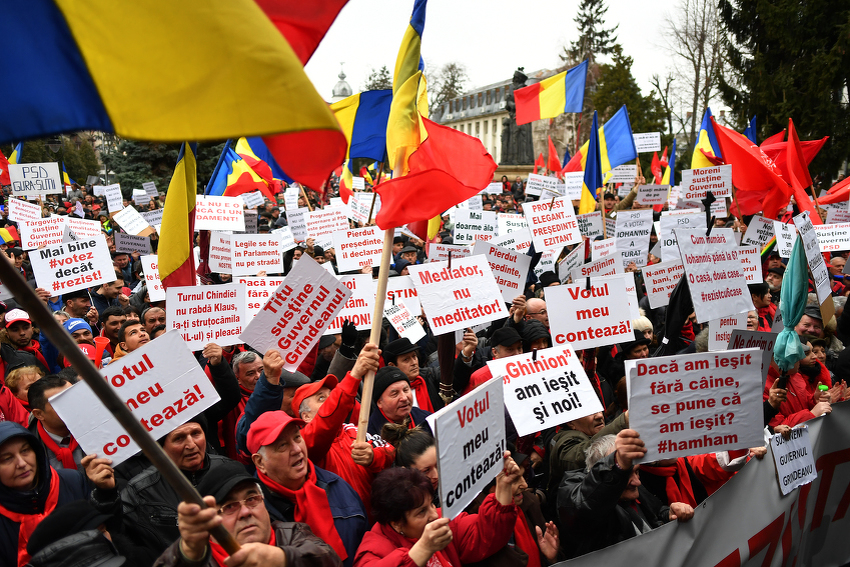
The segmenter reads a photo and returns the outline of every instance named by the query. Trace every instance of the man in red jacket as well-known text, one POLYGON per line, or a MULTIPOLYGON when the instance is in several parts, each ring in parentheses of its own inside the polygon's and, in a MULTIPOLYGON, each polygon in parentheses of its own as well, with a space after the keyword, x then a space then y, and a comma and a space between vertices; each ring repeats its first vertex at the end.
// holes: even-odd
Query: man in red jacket
MULTIPOLYGON (((827 413, 831 413, 830 397, 829 393, 809 388, 808 381, 799 371, 801 363, 797 363, 788 373, 786 389, 788 398, 780 405, 778 413, 771 420, 769 424, 772 428, 778 425, 787 425, 791 427, 827 413)), ((781 374, 779 368, 772 362, 769 370, 763 395, 763 400, 768 401, 770 388, 781 374)), ((811 345, 807 343, 802 346, 808 356, 811 352, 811 345)))

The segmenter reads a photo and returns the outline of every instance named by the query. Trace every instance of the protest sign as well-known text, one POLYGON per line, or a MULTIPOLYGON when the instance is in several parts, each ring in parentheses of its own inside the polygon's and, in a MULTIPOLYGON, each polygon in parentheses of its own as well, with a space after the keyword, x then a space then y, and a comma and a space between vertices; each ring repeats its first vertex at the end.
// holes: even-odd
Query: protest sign
POLYGON ((619 343, 634 340, 634 335, 630 317, 630 312, 625 279, 596 277, 590 279, 590 288, 584 282, 550 287, 546 289, 547 309, 553 313, 558 313, 559 317, 550 317, 550 327, 554 343, 559 344, 569 343, 576 350, 619 343))
POLYGON ((245 227, 243 231, 232 231, 232 234, 258 234, 258 214, 257 210, 251 209, 245 209, 244 212, 245 227))
MULTIPOLYGON (((751 348, 759 348, 762 352, 761 375, 763 384, 767 377, 770 365, 773 359, 774 344, 779 333, 773 332, 752 331, 743 329, 736 329, 732 331, 727 348, 730 350, 737 350, 751 348)), ((781 319, 779 310, 776 318, 781 319)))
POLYGON ((790 257, 796 237, 797 230, 796 227, 792 222, 784 223, 780 221, 773 221, 773 223, 776 239, 776 249, 782 258, 788 259, 790 257))
POLYGON ((585 259, 584 250, 584 246, 577 246, 558 263, 558 267, 559 279, 561 284, 567 283, 568 280, 571 280, 571 272, 575 269, 583 264, 585 259))
POLYGON ((283 281, 284 277, 266 277, 244 276, 238 276, 233 278, 233 283, 245 285, 246 307, 246 321, 249 320, 257 314, 277 287, 279 287, 283 281))
POLYGON ((347 206, 349 210, 348 215, 351 219, 358 223, 366 224, 369 220, 371 212, 371 218, 374 219, 380 209, 380 196, 375 193, 368 192, 361 192, 359 193, 354 193, 350 198, 347 206))
POLYGON ((573 269, 571 274, 573 283, 580 283, 584 278, 593 276, 597 277, 623 273, 623 264, 621 255, 619 251, 615 251, 605 257, 577 267, 573 269))
POLYGON ((637 287, 634 272, 623 272, 625 273, 616 274, 605 277, 606 281, 620 280, 624 281, 626 289, 626 296, 628 301, 629 313, 630 319, 634 320, 641 316, 640 311, 639 301, 637 297, 637 287))
POLYGON ((780 490, 784 497, 796 488, 812 482, 818 477, 818 470, 816 469, 810 442, 808 428, 805 424, 800 424, 791 430, 789 439, 785 439, 782 435, 778 433, 770 437, 770 446, 774 459, 780 490))
POLYGON ((79 240, 78 236, 74 233, 66 223, 63 232, 62 243, 75 242, 79 240))
POLYGON ((491 239, 490 243, 501 247, 511 249, 521 253, 525 253, 531 248, 531 234, 528 228, 524 227, 505 234, 501 234, 491 239))
MULTIPOLYGON (((603 219, 601 211, 597 211, 576 216, 576 219, 578 223, 580 234, 594 240, 598 236, 603 236, 603 219)), ((614 235, 613 231, 608 233, 609 237, 614 235)))
POLYGON ((503 187, 501 182, 490 182, 485 188, 480 191, 480 193, 493 194, 501 194, 503 191, 503 187))
POLYGON ((319 209, 306 213, 305 218, 306 232, 308 236, 320 241, 331 241, 334 232, 348 230, 349 226, 345 207, 337 207, 329 206, 323 209, 319 209))
POLYGON ((542 252, 537 264, 534 268, 534 272, 538 277, 545 272, 554 272, 555 264, 562 252, 564 247, 559 247, 554 250, 547 250, 542 252))
POLYGON ((562 197, 549 201, 536 201, 525 204, 526 215, 532 235, 532 240, 537 251, 549 250, 567 245, 581 242, 582 240, 571 202, 562 197))
POLYGON ((95 237, 102 234, 101 224, 95 220, 80 219, 68 216, 70 217, 58 217, 64 219, 64 223, 80 238, 95 237))
POLYGON ((363 267, 371 267, 380 264, 383 245, 383 232, 375 226, 359 229, 340 231, 333 233, 333 239, 338 268, 340 272, 354 271, 359 270, 363 267))
POLYGON ((291 229, 288 225, 271 231, 271 234, 276 234, 280 239, 280 248, 281 254, 296 247, 297 245, 293 237, 291 229))
MULTIPOLYGON (((616 227, 616 222, 615 218, 609 218, 605 217, 603 220, 605 229, 605 234, 608 237, 613 237, 615 233, 616 227)), ((611 212, 612 215, 616 216, 615 212, 611 212)))
POLYGON ((652 229, 653 209, 643 209, 641 210, 624 210, 619 212, 616 218, 616 230, 615 234, 617 251, 622 254, 622 262, 625 269, 633 261, 639 269, 647 264, 650 244, 649 240, 652 229))
POLYGON ((455 213, 454 238, 453 242, 460 245, 471 244, 478 240, 488 241, 494 237, 496 233, 497 222, 496 213, 491 211, 474 211, 466 209, 458 209, 455 213))
POLYGON ((763 445, 763 423, 761 365, 761 350, 753 348, 749 349, 626 361, 626 372, 628 387, 630 427, 639 433, 647 448, 647 454, 637 461, 645 462, 763 445))
POLYGON ((293 183, 284 190, 284 203, 286 211, 294 210, 299 208, 298 202, 300 195, 300 187, 297 183, 293 183))
POLYGON ((506 432, 501 380, 492 379, 480 387, 426 418, 436 439, 439 473, 439 485, 443 517, 452 519, 459 515, 476 497, 503 469, 503 455, 506 448, 506 432))
POLYGON ((127 233, 132 235, 147 236, 155 231, 136 210, 133 206, 128 206, 117 213, 113 216, 113 220, 119 224, 127 233))
POLYGON ((471 197, 467 200, 463 202, 458 205, 459 208, 472 210, 477 211, 483 211, 483 197, 479 194, 471 197))
POLYGON ((756 283, 760 283, 763 281, 761 264, 759 250, 758 246, 745 246, 738 248, 739 256, 741 260, 743 271, 747 284, 756 283))
POLYGON ((228 233, 213 231, 210 236, 209 263, 210 271, 214 273, 228 274, 232 274, 232 243, 231 241, 232 235, 228 233))
POLYGON ((432 331, 435 336, 474 325, 507 317, 508 313, 486 257, 478 255, 465 258, 452 258, 450 270, 447 262, 433 262, 423 265, 411 265, 409 270, 432 331))
POLYGON ((365 190, 365 178, 358 176, 352 176, 352 188, 356 190, 361 191, 365 190))
POLYGON ((78 216, 78 217, 82 218, 85 216, 85 212, 83 208, 83 205, 81 201, 77 201, 74 206, 74 211, 72 212, 78 216))
POLYGON ((290 209, 288 207, 286 211, 287 222, 292 232, 293 238, 297 241, 303 242, 307 240, 306 216, 309 211, 306 207, 290 209))
POLYGON ((638 188, 638 192, 634 202, 640 205, 645 205, 650 206, 659 205, 663 205, 667 203, 669 191, 669 185, 661 185, 650 184, 646 185, 642 185, 638 188))
POLYGON ((145 193, 152 199, 156 199, 158 196, 158 191, 157 193, 155 182, 152 181, 148 182, 143 182, 142 187, 145 193))
POLYGON ((152 250, 151 251, 150 237, 132 235, 118 232, 114 233, 116 252, 125 252, 130 253, 137 252, 141 254, 150 254, 152 250))
MULTIPOLYGON (((850 212, 845 208, 837 209, 839 208, 829 208, 827 212, 827 217, 826 221, 828 224, 841 223, 850 223, 850 212)), ((821 208, 825 208, 823 204, 821 208)))
POLYGON ((282 254, 280 247, 281 236, 277 234, 232 234, 231 239, 231 263, 233 275, 255 275, 262 270, 271 273, 283 273, 282 254))
POLYGON ((162 301, 166 299, 166 294, 159 275, 158 268, 158 255, 146 255, 140 257, 142 264, 145 282, 151 303, 152 302, 162 301))
POLYGON ((385 310, 392 305, 394 298, 396 302, 403 301, 413 315, 417 316, 421 315, 422 309, 419 301, 418 294, 413 283, 411 276, 397 276, 388 279, 387 288, 387 294, 385 298, 385 310))
MULTIPOLYGON (((132 413, 153 438, 160 438, 220 400, 219 395, 178 333, 169 332, 150 342, 103 369, 101 374, 132 413)), ((116 466, 141 450, 85 382, 81 381, 50 399, 50 403, 85 452, 111 459, 112 466, 116 466)))
POLYGON ((661 132, 649 132, 647 133, 634 133, 633 136, 635 147, 638 153, 643 153, 661 151, 661 132))
POLYGON ((62 193, 62 184, 57 162, 47 162, 45 163, 8 164, 8 171, 10 179, 12 196, 33 196, 62 193))
POLYGON ((660 263, 644 267, 642 270, 646 291, 651 309, 655 309, 669 304, 669 299, 670 295, 684 273, 684 267, 680 259, 668 262, 660 263))
POLYGON ((31 221, 23 221, 19 224, 22 250, 31 250, 44 245, 51 245, 61 243, 65 224, 66 217, 56 216, 52 216, 31 221))
POLYGON ((810 212, 806 211, 792 219, 801 237, 809 267, 816 290, 818 300, 823 320, 827 322, 831 319, 834 313, 834 308, 831 293, 831 279, 825 261, 821 252, 816 232, 809 217, 810 212))
POLYGON ((530 353, 525 353, 510 357, 491 360, 487 363, 493 376, 502 381, 505 405, 520 436, 527 435, 602 411, 602 405, 571 345, 562 345, 530 353))
POLYGON ((748 313, 741 313, 716 319, 709 320, 709 331, 708 350, 712 352, 727 350, 733 330, 747 330, 747 323, 748 313))
POLYGON ((505 302, 511 303, 515 297, 523 294, 526 280, 531 261, 531 257, 512 250, 500 247, 481 241, 477 241, 473 247, 473 255, 482 254, 486 257, 505 302))
POLYGON ((843 223, 839 224, 813 225, 821 252, 829 252, 850 250, 850 223, 843 223))
POLYGON ((324 331, 324 335, 341 333, 343 322, 347 319, 353 323, 358 329, 372 329, 376 286, 370 274, 358 274, 338 276, 339 282, 351 291, 351 295, 338 313, 327 325, 324 331))
POLYGON ((105 186, 103 190, 107 203, 108 212, 112 214, 117 212, 124 208, 123 201, 123 195, 120 188, 120 184, 110 184, 112 185, 105 186))
POLYGON ((528 227, 527 221, 523 215, 518 214, 498 213, 497 217, 498 235, 502 236, 515 231, 528 227))
POLYGON ((622 183, 625 185, 621 188, 627 194, 631 191, 637 175, 637 166, 633 164, 624 164, 611 169, 608 173, 604 174, 605 182, 608 183, 622 183))
POLYGON ((544 189, 548 190, 551 192, 558 192, 558 188, 561 184, 560 180, 555 177, 548 177, 532 173, 528 175, 526 182, 525 191, 526 195, 538 196, 539 197, 544 189))
POLYGON ((21 199, 10 197, 8 201, 8 220, 16 222, 29 221, 34 221, 42 218, 42 210, 41 206, 21 199))
POLYGON ((94 196, 103 196, 104 194, 105 186, 101 185, 93 185, 92 187, 92 191, 94 196))
POLYGON ((245 342, 261 353, 273 348, 280 350, 284 358, 284 368, 293 372, 319 341, 328 322, 332 320, 351 296, 351 291, 308 256, 304 255, 299 261, 294 263, 292 269, 259 312, 243 331, 239 342, 245 342))
POLYGON ((51 295, 58 295, 115 281, 115 271, 104 235, 99 235, 85 240, 51 245, 33 252, 29 255, 32 268, 38 286, 52 292, 51 295))
POLYGON ((196 232, 203 230, 218 231, 226 230, 233 231, 245 231, 243 201, 238 197, 210 196, 197 196, 195 210, 195 223, 194 228, 196 232))
POLYGON ((158 209, 153 211, 143 211, 139 213, 142 217, 149 225, 153 227, 159 232, 159 228, 162 223, 162 216, 164 209, 158 209))
POLYGON ((447 261, 449 257, 449 252, 451 252, 452 259, 467 257, 472 255, 472 246, 464 245, 443 244, 429 243, 427 249, 427 254, 430 262, 443 261, 447 261))
POLYGON ((413 315, 403 301, 397 300, 394 304, 384 305, 384 316, 400 337, 409 339, 412 344, 416 344, 420 340, 426 336, 424 329, 417 318, 413 315))
POLYGON ((760 248, 764 247, 774 236, 774 221, 766 218, 760 215, 754 215, 747 228, 747 230, 741 241, 741 245, 756 245, 760 248))
POLYGON ((675 231, 689 285, 689 289, 698 322, 703 323, 709 320, 745 312, 754 309, 750 294, 747 287, 742 265, 731 229, 714 229, 708 237, 703 229, 676 229, 675 231))
POLYGON ((565 186, 565 197, 569 200, 580 200, 583 182, 584 174, 583 172, 568 172, 563 175, 565 186))
POLYGON ((681 199, 685 201, 699 201, 705 198, 707 191, 711 191, 716 198, 732 197, 732 165, 722 165, 718 166, 686 170, 681 171, 681 181, 680 185, 681 199))
POLYGON ((613 254, 616 252, 616 247, 617 243, 615 239, 606 239, 608 240, 594 241, 591 243, 592 251, 592 260, 595 261, 613 254))
POLYGON ((674 230, 678 228, 698 228, 707 229, 706 223, 705 214, 697 209, 682 209, 684 210, 668 211, 662 212, 659 223, 660 228, 659 241, 661 245, 661 258, 664 263, 681 258, 674 230))
POLYGON ((221 346, 227 346, 240 343, 239 336, 247 321, 246 312, 246 285, 233 283, 223 285, 207 286, 169 287, 166 291, 166 315, 168 328, 179 332, 191 351, 202 350, 206 344, 213 342, 221 346))
POLYGON ((262 192, 258 191, 252 191, 254 192, 240 194, 240 196, 246 208, 251 209, 255 208, 264 204, 265 200, 265 197, 262 192))
POLYGON ((151 199, 147 194, 141 193, 136 193, 134 189, 133 196, 133 202, 138 206, 143 206, 148 205, 151 199))

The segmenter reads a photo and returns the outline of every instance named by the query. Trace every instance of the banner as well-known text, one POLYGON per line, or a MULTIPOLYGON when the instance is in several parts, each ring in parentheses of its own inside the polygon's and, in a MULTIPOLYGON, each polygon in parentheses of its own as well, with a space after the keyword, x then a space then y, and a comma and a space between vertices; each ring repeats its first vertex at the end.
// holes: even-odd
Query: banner
MULTIPOLYGON (((649 132, 647 133, 634 133, 633 136, 635 146, 638 153, 643 153, 661 151, 661 132, 649 132)), ((675 156, 670 160, 675 162, 675 156)))
POLYGON ((528 227, 528 223, 524 216, 519 214, 497 213, 497 217, 498 235, 502 236, 515 231, 528 227))
POLYGON ((24 200, 10 197, 8 201, 8 220, 16 222, 31 221, 35 221, 42 218, 42 209, 40 205, 28 202, 24 200))
POLYGON ((143 189, 148 196, 152 199, 158 198, 158 193, 156 189, 156 184, 152 181, 148 182, 143 182, 142 185, 143 189))
POLYGON ((261 191, 254 191, 249 193, 244 193, 240 195, 241 198, 245 207, 249 209, 255 208, 264 204, 265 198, 261 191))
POLYGON ((778 221, 773 221, 773 223, 776 239, 776 251, 780 254, 780 258, 789 259, 796 239, 797 229, 793 222, 785 223, 778 221))
POLYGON ((696 209, 684 209, 673 211, 663 211, 659 222, 660 232, 658 235, 661 246, 661 258, 664 263, 679 259, 681 258, 674 230, 684 228, 695 228, 707 229, 706 223, 705 214, 696 209))
POLYGON ((565 256, 563 260, 559 261, 558 266, 559 280, 562 285, 571 281, 571 275, 572 271, 583 264, 585 260, 583 246, 577 246, 565 256))
POLYGON ((351 291, 351 295, 337 314, 328 324, 324 331, 324 335, 341 333, 344 320, 348 319, 360 330, 372 329, 376 286, 370 274, 358 274, 356 275, 346 275, 338 277, 340 283, 351 291))
POLYGON ((506 234, 501 234, 493 238, 489 241, 491 244, 505 248, 511 249, 524 254, 531 248, 531 234, 528 228, 524 228, 518 229, 506 234))
MULTIPOLYGON (((164 436, 220 400, 218 393, 180 337, 179 333, 168 332, 104 368, 101 374, 146 430, 156 439, 164 436)), ((86 453, 95 453, 110 460, 115 467, 141 450, 83 380, 49 399, 51 404, 86 453)))
POLYGON ((496 213, 491 211, 474 211, 466 209, 459 209, 455 211, 454 220, 454 237, 453 242, 460 245, 471 244, 477 240, 488 241, 496 235, 497 220, 496 213))
POLYGON ((166 293, 159 276, 158 267, 158 255, 146 255, 140 257, 142 264, 145 283, 149 296, 151 302, 162 301, 166 299, 166 293))
POLYGON ((162 223, 162 216, 164 209, 159 209, 152 211, 144 211, 140 212, 141 217, 151 226, 155 228, 158 233, 160 231, 160 227, 162 223))
POLYGON ((403 301, 410 311, 412 315, 417 316, 421 315, 422 311, 421 305, 411 276, 397 276, 388 279, 387 288, 387 294, 384 308, 386 312, 387 307, 392 305, 394 299, 397 301, 403 301))
POLYGON ((810 440, 807 426, 802 424, 792 429, 790 436, 787 440, 780 434, 773 435, 769 440, 777 471, 777 479, 783 496, 788 494, 796 488, 812 482, 818 477, 812 454, 810 440))
POLYGON ((684 266, 680 260, 660 263, 648 266, 642 269, 646 292, 651 309, 655 309, 669 304, 670 295, 684 273, 684 266))
POLYGON ((128 206, 113 215, 113 220, 126 232, 131 235, 147 236, 153 233, 154 229, 150 227, 148 223, 138 212, 134 207, 128 206))
POLYGON ((8 164, 8 170, 11 183, 11 196, 33 196, 62 193, 62 184, 57 162, 47 162, 45 163, 8 164))
POLYGON ((816 232, 809 217, 808 210, 792 219, 800 235, 811 274, 816 290, 823 320, 828 322, 834 314, 834 308, 831 293, 831 279, 825 261, 821 252, 816 232))
POLYGON ((397 299, 394 303, 384 306, 384 316, 400 337, 409 339, 412 344, 416 344, 420 340, 426 336, 424 329, 417 319, 408 308, 403 301, 397 299))
POLYGON ((681 181, 680 185, 681 199, 685 201, 699 201, 705 198, 707 191, 711 191, 716 198, 732 197, 732 164, 710 167, 686 170, 681 171, 681 181))
POLYGON ((663 205, 667 203, 670 185, 656 185, 650 184, 648 185, 642 185, 638 188, 638 192, 635 200, 635 204, 648 206, 663 205))
POLYGON ((97 237, 49 246, 29 253, 32 270, 38 286, 50 291, 52 295, 56 296, 114 281, 116 280, 114 267, 104 234, 97 237))
POLYGON ((743 246, 738 248, 739 256, 741 260, 743 273, 747 284, 763 282, 761 259, 758 246, 743 246))
POLYGON ((241 343, 239 336, 247 321, 246 312, 246 288, 244 284, 227 284, 210 286, 169 287, 166 291, 166 319, 169 330, 177 330, 191 351, 202 350, 207 343, 215 343, 222 347, 241 343))
POLYGON ((817 225, 813 226, 815 231, 821 252, 843 251, 850 250, 850 223, 835 224, 817 225))
POLYGON ((232 234, 224 232, 212 231, 210 237, 209 262, 210 271, 214 273, 227 274, 232 274, 232 234))
POLYGON ((653 226, 653 209, 643 209, 641 210, 628 210, 620 211, 616 218, 616 230, 615 235, 617 251, 621 253, 623 268, 634 262, 639 269, 647 264, 650 245, 650 237, 653 226))
POLYGON ((584 278, 592 276, 605 276, 615 274, 623 273, 623 264, 620 252, 616 251, 607 256, 595 261, 580 266, 573 269, 571 273, 573 283, 582 283, 584 278))
POLYGON ((476 241, 473 247, 473 255, 483 254, 487 259, 503 298, 506 303, 511 303, 515 297, 523 294, 526 280, 531 261, 531 257, 508 249, 499 247, 482 241, 476 241))
POLYGON ((430 263, 441 261, 448 261, 449 255, 450 251, 452 259, 467 257, 472 256, 472 246, 466 245, 442 244, 430 243, 427 247, 427 254, 430 263))
POLYGON ((255 275, 263 270, 269 273, 283 273, 281 242, 281 234, 234 234, 230 236, 231 248, 231 263, 233 275, 255 275))
POLYGON ((144 255, 152 253, 150 238, 145 236, 137 236, 123 233, 115 232, 114 237, 116 252, 123 252, 130 253, 137 252, 144 255))
POLYGON ((580 200, 583 182, 584 174, 583 172, 580 171, 576 172, 566 172, 563 174, 564 182, 565 197, 569 200, 580 200))
POLYGON ((338 270, 342 272, 357 271, 364 267, 370 267, 380 265, 383 247, 383 232, 376 226, 366 227, 366 228, 334 232, 332 236, 335 250, 338 270))
POLYGON ((549 250, 566 245, 580 243, 582 240, 571 202, 563 198, 557 198, 552 201, 536 201, 525 204, 526 215, 531 232, 534 245, 537 251, 549 250))
POLYGON ((762 376, 762 382, 765 384, 767 377, 770 365, 773 359, 774 344, 779 333, 773 332, 767 332, 744 330, 737 329, 732 331, 727 348, 730 350, 737 350, 751 348, 759 348, 762 352, 762 360, 761 364, 762 376))
POLYGON ((708 350, 711 352, 727 350, 733 330, 746 330, 748 313, 741 313, 716 319, 709 320, 709 333, 708 350))
MULTIPOLYGON (((604 236, 603 231, 603 219, 601 211, 596 211, 577 216, 575 217, 578 223, 580 234, 589 238, 593 239, 599 236, 604 236)), ((607 235, 613 236, 614 232, 612 231, 607 235)))
MULTIPOLYGON (((329 206, 322 209, 314 210, 305 214, 305 223, 307 236, 317 239, 317 244, 321 245, 321 242, 332 242, 332 235, 336 232, 350 229, 346 212, 346 207, 335 207, 329 206)), ((295 236, 295 231, 293 228, 293 233, 295 236)))
POLYGON ((592 255, 592 260, 594 261, 610 256, 616 252, 617 247, 617 243, 615 239, 606 239, 608 240, 594 241, 591 243, 592 255))
POLYGON ((246 321, 252 318, 260 311, 262 307, 274 291, 280 286, 283 281, 284 277, 264 277, 241 276, 233 278, 233 282, 237 284, 244 284, 246 291, 246 321))
POLYGON ((112 185, 105 186, 103 190, 107 203, 108 212, 111 214, 118 212, 124 208, 123 201, 123 195, 120 188, 120 184, 110 184, 112 185))
POLYGON ((538 196, 539 197, 544 189, 553 193, 560 193, 559 188, 563 185, 560 180, 555 177, 549 177, 532 173, 529 173, 526 182, 525 191, 526 195, 538 196))
POLYGON ((243 202, 240 197, 209 196, 198 196, 195 207, 195 233, 202 230, 219 231, 225 230, 234 231, 245 231, 243 202))
POLYGON ((754 215, 747 228, 746 232, 741 241, 741 246, 755 245, 762 249, 774 236, 774 221, 766 218, 760 215, 754 215))
POLYGON ((627 297, 625 279, 590 278, 590 288, 585 283, 555 286, 546 289, 547 309, 553 313, 558 313, 559 317, 550 317, 550 327, 554 344, 568 343, 577 350, 620 343, 634 340, 634 333, 631 325, 629 304, 627 297))
POLYGON ((605 182, 608 183, 622 183, 623 185, 618 193, 622 196, 627 195, 633 187, 637 173, 637 166, 634 164, 624 164, 611 169, 608 173, 604 174, 605 182))

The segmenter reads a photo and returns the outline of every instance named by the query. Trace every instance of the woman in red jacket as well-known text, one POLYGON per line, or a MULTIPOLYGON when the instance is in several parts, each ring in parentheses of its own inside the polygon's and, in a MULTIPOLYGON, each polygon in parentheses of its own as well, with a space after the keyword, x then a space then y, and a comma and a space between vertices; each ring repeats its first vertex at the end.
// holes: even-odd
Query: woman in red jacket
POLYGON ((453 520, 442 518, 440 511, 432 503, 433 489, 428 478, 418 470, 399 467, 385 470, 376 477, 371 498, 372 512, 378 522, 365 535, 355 557, 354 567, 423 567, 427 566, 460 567, 464 564, 485 559, 507 544, 516 522, 517 509, 513 501, 514 484, 522 481, 521 470, 506 451, 504 469, 497 479, 495 492, 486 498, 476 514, 461 513, 453 520))

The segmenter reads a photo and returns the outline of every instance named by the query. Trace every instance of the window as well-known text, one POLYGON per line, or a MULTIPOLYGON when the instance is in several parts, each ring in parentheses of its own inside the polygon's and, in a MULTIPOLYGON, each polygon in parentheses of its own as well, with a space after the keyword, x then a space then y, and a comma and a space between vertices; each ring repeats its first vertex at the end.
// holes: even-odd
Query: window
POLYGON ((462 109, 465 110, 467 109, 467 99, 465 98, 464 97, 462 105, 462 109))
POLYGON ((483 133, 485 136, 489 133, 488 132, 489 121, 484 121, 483 126, 483 133))
POLYGON ((469 107, 470 109, 475 108, 475 99, 474 95, 470 95, 469 98, 469 107))
POLYGON ((501 88, 496 88, 495 91, 495 102, 498 103, 501 101, 501 96, 502 92, 501 88))
POLYGON ((486 104, 489 105, 492 103, 492 91, 490 90, 489 89, 486 93, 486 104))
POLYGON ((478 105, 479 107, 483 105, 483 93, 478 93, 478 105))

